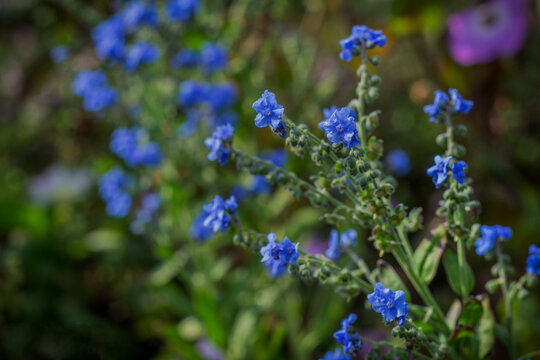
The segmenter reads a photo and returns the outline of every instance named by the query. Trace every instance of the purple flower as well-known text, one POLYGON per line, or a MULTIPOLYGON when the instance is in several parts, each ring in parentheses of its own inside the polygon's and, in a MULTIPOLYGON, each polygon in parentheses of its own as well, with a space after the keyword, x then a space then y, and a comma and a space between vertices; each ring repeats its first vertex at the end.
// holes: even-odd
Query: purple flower
POLYGON ((284 124, 280 121, 284 112, 284 107, 278 104, 276 98, 275 94, 267 90, 265 90, 261 97, 253 103, 252 107, 257 113, 257 114, 254 120, 256 126, 260 128, 268 126, 271 126, 272 130, 284 138, 286 134, 284 124))
POLYGON ((266 265, 268 270, 272 276, 277 277, 282 275, 285 273, 287 264, 295 264, 299 256, 298 249, 299 243, 293 244, 288 237, 285 236, 284 240, 278 243, 276 233, 271 233, 267 235, 268 244, 260 249, 260 253, 262 257, 261 261, 266 265))
POLYGON ((319 123, 319 128, 324 131, 328 139, 332 143, 338 143, 342 142, 347 148, 352 148, 359 144, 358 133, 354 116, 354 111, 349 107, 344 107, 335 111, 334 111, 328 119, 324 120, 319 123))
POLYGON ((448 175, 447 170, 451 156, 445 157, 444 158, 437 154, 434 158, 435 165, 434 165, 427 169, 427 175, 431 176, 434 183, 437 189, 443 184, 446 179, 448 175))
POLYGON ((218 126, 211 137, 207 138, 204 142, 205 146, 211 151, 208 155, 208 160, 213 161, 217 160, 222 166, 227 162, 229 154, 229 150, 223 146, 225 140, 227 140, 231 138, 234 132, 234 127, 230 124, 225 124, 227 125, 218 126))
POLYGON ((490 62, 498 58, 513 55, 522 47, 527 33, 527 20, 528 16, 527 1, 523 0, 493 0, 454 14, 448 18, 449 40, 450 52, 455 61, 464 66, 490 62))

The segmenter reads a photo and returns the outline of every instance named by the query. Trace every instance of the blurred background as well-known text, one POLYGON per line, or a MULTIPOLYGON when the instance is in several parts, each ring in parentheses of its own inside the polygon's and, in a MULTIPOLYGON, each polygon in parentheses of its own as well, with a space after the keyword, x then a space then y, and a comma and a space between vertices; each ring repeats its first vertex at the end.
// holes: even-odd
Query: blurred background
MULTIPOLYGON (((202 141, 209 132, 178 141, 169 150, 169 162, 145 177, 159 180, 164 206, 158 222, 150 230, 134 236, 127 220, 108 218, 97 188, 97 178, 118 162, 108 149, 111 131, 126 121, 123 113, 89 114, 70 90, 76 70, 97 67, 90 30, 121 6, 122 1, 42 0, 2 0, 0 8, 0 358, 11 359, 315 359, 334 347, 332 336, 342 316, 353 310, 361 314, 359 323, 372 338, 384 338, 389 333, 371 312, 362 313, 364 300, 337 297, 321 285, 304 283, 292 278, 270 279, 254 254, 233 245, 227 233, 204 243, 194 242, 188 231, 199 208, 216 194, 228 195, 236 185, 250 183, 250 176, 237 173, 233 166, 219 167, 207 163, 202 141), (70 61, 62 62, 50 51, 59 45, 67 47, 70 61)), ((235 145, 253 153, 282 148, 282 139, 254 126, 251 105, 265 88, 274 91, 291 119, 315 129, 325 107, 346 105, 355 92, 357 61, 340 62, 338 41, 349 35, 352 24, 364 24, 384 31, 390 43, 376 52, 382 63, 373 70, 383 78, 376 107, 383 111, 377 136, 385 140, 385 155, 400 148, 410 157, 409 169, 393 169, 400 182, 396 197, 411 207, 423 207, 424 227, 412 242, 417 243, 438 220, 434 215, 440 195, 424 172, 440 150, 433 139, 442 130, 429 122, 421 107, 433 101, 433 90, 454 88, 476 104, 470 114, 458 118, 470 131, 462 138, 476 197, 482 204, 481 224, 511 226, 515 237, 505 245, 518 276, 524 271, 528 245, 540 241, 540 121, 538 116, 540 93, 540 2, 529 0, 472 1, 342 0, 204 0, 200 18, 204 25, 190 31, 188 43, 208 38, 228 46, 230 63, 227 76, 237 84, 240 98, 235 106, 239 119, 235 145)), ((285 234, 311 252, 324 251, 330 228, 317 220, 321 213, 280 189, 242 201, 239 212, 247 224, 262 232, 285 234)), ((539 292, 515 306, 518 353, 533 351, 540 332, 539 292)), ((481 293, 492 266, 472 252, 468 256, 477 276, 476 293, 481 293)), ((452 293, 441 270, 431 286, 445 309, 452 293)), ((313 172, 309 161, 290 155, 286 166, 306 178, 313 172)), ((159 33, 162 44, 182 46, 178 38, 159 33)), ((360 251, 368 260, 375 253, 367 241, 361 241, 360 251)), ((165 132, 167 119, 151 114, 150 118, 165 132)), ((490 297, 495 313, 504 313, 496 294, 490 297)), ((132 87, 149 83, 136 76, 132 87)), ((154 77, 156 88, 168 86, 170 78, 158 84, 154 77)))

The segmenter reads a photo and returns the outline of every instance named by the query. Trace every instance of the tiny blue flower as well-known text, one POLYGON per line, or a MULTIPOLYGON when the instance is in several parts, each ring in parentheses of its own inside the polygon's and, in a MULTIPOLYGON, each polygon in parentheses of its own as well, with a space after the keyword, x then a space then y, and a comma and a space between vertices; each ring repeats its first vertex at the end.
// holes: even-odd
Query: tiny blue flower
POLYGON ((92 36, 98 57, 103 60, 110 60, 114 62, 118 62, 122 61, 124 57, 125 39, 124 23, 120 16, 114 16, 102 22, 95 27, 92 32, 92 36))
POLYGON ((343 354, 341 349, 337 349, 333 352, 329 351, 330 352, 325 353, 324 357, 319 359, 320 360, 351 360, 351 357, 347 355, 343 354))
POLYGON ((178 99, 179 105, 188 107, 200 104, 207 100, 210 89, 209 85, 207 83, 188 80, 183 82, 179 86, 178 99))
POLYGON ((373 30, 364 25, 356 25, 352 27, 352 32, 350 36, 340 41, 339 43, 341 47, 340 58, 345 61, 351 61, 353 56, 360 55, 363 46, 366 50, 374 48, 375 46, 382 47, 387 43, 387 39, 383 34, 381 30, 373 30))
POLYGON ((228 58, 227 51, 223 46, 209 42, 206 42, 203 46, 199 53, 199 60, 202 66, 204 72, 209 75, 216 71, 225 69, 227 65, 228 58))
POLYGON ((128 214, 131 207, 131 198, 126 192, 132 181, 132 179, 128 176, 119 168, 113 168, 99 179, 99 191, 100 195, 107 205, 106 210, 110 216, 119 218, 124 217, 128 214))
POLYGON ((268 126, 271 126, 272 130, 283 137, 286 135, 285 128, 281 120, 284 111, 284 107, 278 104, 276 98, 275 94, 267 90, 265 90, 261 97, 253 103, 252 107, 257 113, 257 114, 254 120, 256 126, 260 128, 268 126))
POLYGON ((377 283, 372 294, 368 294, 367 298, 371 305, 374 311, 381 314, 385 322, 390 323, 397 319, 398 325, 402 326, 405 320, 408 316, 408 305, 405 301, 406 294, 401 290, 395 292, 387 288, 380 283, 377 283))
POLYGON ((200 241, 205 241, 209 239, 213 233, 212 229, 204 225, 204 222, 208 214, 203 208, 197 215, 194 220, 190 228, 190 236, 194 238, 195 240, 200 241))
POLYGON ((102 87, 98 87, 91 90, 87 94, 83 99, 83 108, 90 112, 97 112, 101 111, 110 106, 116 103, 118 99, 117 92, 113 89, 107 86, 102 87))
POLYGON ((231 220, 230 216, 235 214, 235 211, 237 207, 237 203, 235 197, 233 196, 226 200, 224 200, 218 195, 216 195, 212 202, 203 206, 203 209, 206 213, 206 217, 204 220, 203 225, 208 228, 215 232, 222 231, 220 232, 225 232, 229 225, 231 220))
POLYGON ((149 167, 154 167, 159 165, 163 162, 163 157, 159 145, 155 142, 150 141, 139 145, 132 154, 131 157, 126 160, 126 163, 131 166, 141 165, 149 167))
POLYGON ((160 165, 163 159, 158 143, 146 140, 148 136, 144 130, 137 127, 132 128, 119 128, 114 131, 111 136, 110 149, 112 152, 120 157, 130 166, 135 166, 142 165, 151 167, 160 165))
POLYGON ((223 83, 214 84, 209 90, 208 100, 214 111, 218 112, 232 105, 236 102, 237 98, 237 90, 235 85, 231 82, 221 82, 223 83))
POLYGON ((356 230, 352 229, 350 229, 343 232, 340 237, 340 243, 342 247, 346 247, 355 246, 357 245, 356 238, 357 240, 357 234, 356 230))
POLYGON ((78 73, 73 81, 71 86, 72 92, 76 95, 80 97, 84 97, 91 92, 94 88, 106 86, 107 84, 107 80, 106 76, 102 71, 98 70, 94 71, 88 70, 83 70, 78 73))
POLYGON ((51 49, 49 54, 51 59, 54 63, 60 63, 66 61, 69 57, 70 53, 68 47, 63 45, 58 45, 51 49))
POLYGON ((199 62, 199 57, 197 52, 193 50, 187 49, 183 49, 176 53, 171 61, 171 65, 173 68, 196 67, 199 62))
POLYGON ((463 98, 456 89, 449 89, 449 93, 451 98, 452 103, 452 107, 455 113, 459 113, 464 114, 468 113, 472 108, 474 103, 473 102, 473 101, 463 99, 463 98))
POLYGON ((351 326, 355 322, 357 318, 356 314, 352 313, 348 315, 348 317, 342 320, 341 325, 341 329, 333 333, 333 337, 343 346, 343 352, 346 354, 356 355, 362 347, 362 343, 360 337, 358 333, 353 333, 351 326))
POLYGON ((204 142, 206 146, 210 151, 208 155, 208 160, 213 161, 217 160, 222 166, 227 162, 229 154, 229 150, 223 146, 225 140, 227 140, 231 138, 234 132, 234 127, 230 124, 225 124, 227 125, 218 126, 211 137, 207 138, 204 142))
POLYGON ((160 51, 155 45, 148 43, 140 42, 133 45, 128 51, 125 58, 124 66, 128 72, 132 72, 136 70, 140 64, 149 64, 154 62, 158 59, 160 55, 160 51))
POLYGON ((341 255, 339 248, 339 234, 337 230, 332 230, 330 234, 330 240, 329 238, 328 248, 325 253, 325 256, 333 260, 338 260, 341 255))
POLYGON ((447 95, 444 91, 440 90, 436 90, 433 104, 425 105, 423 109, 425 113, 430 116, 430 122, 432 123, 436 122, 440 118, 448 103, 449 99, 447 95))
POLYGON ((465 183, 466 177, 464 169, 468 167, 465 161, 457 161, 453 163, 452 170, 452 174, 455 180, 461 185, 465 183))
POLYGON ((120 14, 122 20, 125 28, 130 31, 134 31, 138 30, 141 26, 147 25, 151 27, 156 27, 159 21, 158 12, 156 8, 150 4, 143 2, 145 1, 134 0, 127 3, 124 9, 120 14))
POLYGON ((410 172, 411 168, 410 158, 406 151, 400 149, 396 149, 389 152, 386 158, 386 162, 391 170, 398 176, 405 176, 410 172))
POLYGON ((434 183, 437 189, 443 184, 446 179, 448 175, 447 170, 451 156, 445 157, 444 158, 437 154, 434 158, 435 165, 427 169, 427 175, 431 176, 434 183))
POLYGON ((165 8, 167 16, 171 22, 187 21, 191 19, 199 10, 200 4, 199 0, 168 0, 165 8))
POLYGON ((298 249, 299 243, 293 244, 288 237, 285 236, 284 240, 278 243, 276 233, 271 233, 267 235, 268 244, 260 249, 260 253, 262 257, 261 263, 263 262, 272 276, 277 277, 282 275, 285 273, 287 264, 295 264, 299 256, 298 249))
POLYGON ((531 245, 529 248, 529 254, 527 258, 527 265, 526 269, 527 273, 533 274, 536 275, 540 275, 540 248, 535 245, 531 245))
POLYGON ((481 237, 475 241, 476 253, 479 255, 484 255, 493 249, 498 239, 499 240, 509 240, 512 236, 512 232, 511 228, 498 225, 488 226, 483 224, 480 229, 481 231, 481 237))
POLYGON ((342 142, 347 148, 352 148, 359 144, 358 133, 355 122, 354 113, 350 107, 345 107, 333 112, 331 116, 326 120, 321 121, 319 124, 319 128, 324 131, 326 136, 331 143, 338 143, 342 142))

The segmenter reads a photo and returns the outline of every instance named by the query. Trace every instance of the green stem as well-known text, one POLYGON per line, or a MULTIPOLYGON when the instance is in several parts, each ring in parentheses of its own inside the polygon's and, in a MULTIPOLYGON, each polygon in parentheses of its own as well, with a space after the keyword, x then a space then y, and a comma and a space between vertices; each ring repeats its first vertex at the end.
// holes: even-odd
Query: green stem
POLYGON ((501 284, 503 298, 505 307, 505 311, 506 323, 508 329, 509 339, 510 354, 512 359, 514 359, 515 350, 514 348, 513 333, 512 314, 512 310, 513 296, 509 296, 508 287, 508 282, 506 274, 505 266, 502 254, 502 247, 499 241, 496 245, 497 262, 501 284))
POLYGON ((371 272, 369 268, 363 259, 358 256, 353 250, 348 247, 344 248, 347 254, 357 265, 359 269, 363 272, 365 276, 372 285, 375 285, 376 281, 375 280, 371 274, 371 272))

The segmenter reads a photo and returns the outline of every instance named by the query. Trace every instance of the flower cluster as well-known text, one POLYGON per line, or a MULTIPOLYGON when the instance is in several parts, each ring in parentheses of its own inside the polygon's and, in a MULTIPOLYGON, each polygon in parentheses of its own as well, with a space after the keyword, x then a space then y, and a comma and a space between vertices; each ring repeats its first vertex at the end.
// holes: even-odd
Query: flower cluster
POLYGON ((445 116, 456 114, 467 114, 472 108, 474 103, 469 100, 465 100, 456 89, 449 89, 448 92, 450 97, 444 92, 440 90, 436 90, 433 104, 425 105, 423 109, 426 114, 430 116, 430 123, 441 122, 446 122, 445 116))
POLYGON ((202 206, 206 216, 204 219, 203 224, 206 228, 210 229, 214 232, 219 232, 217 231, 225 232, 229 225, 231 220, 231 216, 235 214, 237 206, 236 198, 232 196, 226 200, 224 200, 217 194, 211 203, 202 206))
POLYGON ((168 0, 165 8, 168 19, 172 22, 182 22, 190 20, 200 9, 200 0, 168 0))
POLYGON ((126 53, 124 66, 128 72, 132 72, 136 70, 140 64, 149 64, 154 62, 160 57, 160 52, 156 45, 144 42, 140 42, 133 45, 126 53))
POLYGON ((162 161, 162 155, 158 144, 147 139, 148 135, 142 128, 136 127, 131 128, 118 128, 112 133, 110 145, 110 150, 115 154, 122 158, 130 167, 141 165, 152 167, 160 165, 162 161))
POLYGON ((355 322, 357 318, 356 314, 352 313, 342 320, 341 325, 341 329, 333 333, 333 337, 343 346, 343 352, 346 354, 356 355, 358 351, 362 348, 362 343, 359 334, 354 332, 351 328, 353 323, 355 322))
POLYGON ((205 75, 210 75, 219 70, 223 70, 227 67, 228 57, 227 50, 221 45, 210 42, 206 42, 199 51, 188 49, 183 49, 176 53, 171 61, 171 65, 175 68, 181 68, 201 66, 205 75))
MULTIPOLYGON (((451 156, 443 157, 437 154, 434 158, 434 165, 427 169, 426 174, 432 177, 432 181, 438 189, 444 183, 448 176, 448 168, 450 164, 451 156)), ((465 171, 464 170, 468 165, 463 161, 454 161, 452 167, 452 175, 455 180, 460 184, 464 184, 466 179, 465 171)))
POLYGON ((136 219, 131 223, 130 227, 131 231, 135 234, 140 234, 144 229, 145 225, 151 222, 155 217, 155 215, 161 204, 161 199, 158 193, 149 193, 143 196, 140 207, 136 210, 136 219))
POLYGON ((371 305, 374 311, 381 314, 385 322, 390 323, 397 319, 398 325, 402 326, 408 316, 408 305, 405 301, 406 294, 401 290, 395 292, 381 284, 382 283, 377 283, 374 289, 374 292, 368 295, 367 298, 371 305))
POLYGON ((257 113, 257 114, 254 120, 256 126, 260 128, 270 126, 274 132, 284 138, 286 135, 286 130, 285 126, 281 120, 284 112, 284 107, 278 104, 276 98, 275 94, 267 90, 265 90, 261 97, 253 103, 252 107, 257 113))
POLYGON ((205 140, 205 145, 210 151, 208 155, 208 160, 213 161, 217 160, 222 166, 227 162, 229 155, 229 151, 224 145, 227 140, 231 138, 234 132, 234 127, 230 124, 226 124, 217 127, 212 136, 205 140))
POLYGON ((331 143, 343 143, 346 148, 352 148, 359 144, 358 133, 355 120, 355 112, 349 107, 344 107, 340 109, 337 109, 326 119, 319 123, 319 128, 324 131, 326 136, 331 143))
POLYGON ((382 47, 387 44, 387 39, 383 34, 381 30, 373 30, 364 25, 355 25, 352 29, 351 35, 339 42, 341 47, 340 58, 346 61, 351 61, 354 56, 361 55, 363 49, 364 50, 371 49, 377 46, 382 47))
POLYGON ((128 189, 132 182, 132 179, 119 168, 114 168, 102 176, 99 181, 99 194, 106 203, 106 211, 110 216, 120 218, 124 217, 129 213, 132 202, 131 197, 127 192, 128 189))
POLYGON ((82 98, 83 100, 83 108, 88 111, 93 112, 98 112, 117 102, 117 92, 108 85, 107 78, 104 73, 98 70, 95 71, 85 70, 78 73, 73 82, 71 88, 74 94, 82 98))
POLYGON ((481 237, 475 241, 476 253, 479 255, 484 255, 493 249, 497 241, 504 240, 509 240, 512 236, 512 228, 506 227, 499 225, 495 225, 491 226, 483 225, 480 229, 481 233, 481 237))
POLYGON ((262 257, 261 262, 265 264, 268 270, 272 276, 277 277, 285 273, 288 264, 295 264, 299 256, 298 249, 299 243, 293 244, 288 237, 285 236, 284 240, 278 243, 276 233, 271 233, 267 235, 268 244, 260 249, 260 253, 262 257))
POLYGON ((339 259, 340 255, 340 247, 347 249, 348 247, 356 245, 357 233, 355 229, 350 229, 343 232, 340 237, 337 230, 332 230, 329 241, 328 248, 325 253, 326 257, 335 260, 339 259))
POLYGON ((540 247, 539 247, 535 245, 531 245, 529 248, 529 255, 527 259, 527 264, 526 271, 531 274, 538 275, 540 275, 540 247))
POLYGON ((152 5, 144 1, 135 0, 126 4, 126 5, 120 14, 120 18, 126 30, 132 32, 137 30, 141 27, 145 25, 152 27, 156 27, 159 22, 159 17, 158 10, 152 5))

